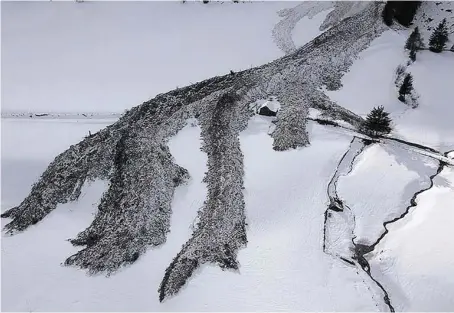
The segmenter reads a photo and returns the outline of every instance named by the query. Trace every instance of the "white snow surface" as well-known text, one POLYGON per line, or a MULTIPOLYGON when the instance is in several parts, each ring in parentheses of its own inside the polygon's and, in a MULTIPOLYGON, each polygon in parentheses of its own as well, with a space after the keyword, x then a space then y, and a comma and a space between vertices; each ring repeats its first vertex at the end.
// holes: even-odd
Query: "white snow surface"
POLYGON ((347 176, 340 176, 338 184, 338 194, 355 214, 355 242, 369 245, 376 241, 384 231, 383 223, 401 215, 410 204, 410 200, 414 193, 421 189, 426 188, 430 183, 429 176, 435 173, 439 163, 428 157, 409 151, 397 146, 375 144, 366 148, 355 160, 352 172, 347 176))
POLYGON ((405 219, 388 226, 389 232, 383 241, 378 245, 370 263, 373 270, 373 275, 379 279, 391 295, 391 300, 395 305, 396 310, 411 311, 451 311, 454 307, 453 289, 454 283, 454 251, 452 247, 453 238, 452 233, 452 222, 454 218, 454 169, 447 167, 434 179, 434 187, 418 196, 417 201, 417 206, 412 209, 405 219))

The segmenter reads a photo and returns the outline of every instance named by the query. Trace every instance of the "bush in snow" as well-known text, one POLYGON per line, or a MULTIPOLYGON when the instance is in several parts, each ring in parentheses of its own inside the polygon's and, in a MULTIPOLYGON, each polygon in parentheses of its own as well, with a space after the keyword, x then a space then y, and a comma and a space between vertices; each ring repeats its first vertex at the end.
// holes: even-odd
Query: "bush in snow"
POLYGON ((396 74, 395 83, 396 87, 400 86, 403 80, 404 75, 405 77, 406 66, 403 65, 399 65, 396 69, 396 74))
POLYGON ((452 52, 454 52, 454 45, 453 45, 450 50, 452 52))
POLYGON ((430 37, 429 42, 429 50, 433 52, 440 53, 444 49, 446 44, 448 40, 448 32, 446 24, 446 19, 443 19, 434 31, 430 37))
POLYGON ((367 115, 366 119, 361 126, 361 130, 366 133, 372 136, 375 136, 389 133, 391 130, 391 120, 389 117, 389 113, 385 111, 383 106, 379 106, 373 108, 371 112, 367 115))
POLYGON ((205 4, 209 3, 209 0, 203 0, 204 5, 205 4))

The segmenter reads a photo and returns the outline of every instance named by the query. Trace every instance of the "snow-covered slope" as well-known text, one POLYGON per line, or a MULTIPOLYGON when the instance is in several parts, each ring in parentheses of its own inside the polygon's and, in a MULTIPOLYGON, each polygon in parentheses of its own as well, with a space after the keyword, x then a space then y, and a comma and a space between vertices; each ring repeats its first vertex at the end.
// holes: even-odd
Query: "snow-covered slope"
POLYGON ((370 47, 362 52, 342 81, 343 87, 337 91, 326 91, 330 98, 342 106, 364 116, 374 107, 381 105, 390 113, 394 123, 394 134, 412 141, 421 143, 443 151, 448 151, 454 149, 454 136, 452 118, 454 114, 454 106, 448 92, 452 85, 452 70, 454 66, 454 53, 447 51, 437 54, 427 51, 418 52, 416 61, 407 67, 407 71, 413 75, 415 91, 419 94, 419 105, 417 109, 413 109, 398 100, 398 90, 394 84, 396 68, 401 64, 405 64, 408 60, 408 56, 404 49, 405 42, 409 34, 408 30, 395 31, 389 30, 372 42, 370 47))
POLYGON ((422 1, 421 5, 414 18, 413 23, 414 26, 418 26, 425 41, 427 44, 430 35, 433 31, 443 19, 445 19, 448 27, 448 32, 451 45, 448 44, 448 49, 454 42, 454 4, 450 1, 422 1))
POLYGON ((418 108, 411 108, 398 101, 394 83, 396 67, 408 61, 403 46, 410 31, 402 28, 388 29, 372 18, 379 12, 367 3, 258 3, 257 22, 241 34, 240 28, 250 19, 256 4, 155 3, 158 12, 147 12, 151 2, 139 5, 86 3, 39 7, 35 3, 22 13, 15 4, 2 5, 2 21, 7 10, 10 25, 8 41, 10 64, 5 98, 6 108, 56 113, 47 117, 2 118, 2 212, 21 204, 11 218, 2 219, 2 228, 9 222, 20 231, 13 236, 2 233, 2 311, 349 311, 426 310, 437 311, 453 309, 453 256, 449 247, 452 237, 453 169, 454 131, 450 101, 450 69, 454 67, 454 53, 418 52, 417 61, 407 68, 414 76, 414 85, 420 96, 418 108), (250 71, 219 77, 160 96, 133 109, 117 122, 108 115, 78 116, 81 112, 123 109, 155 94, 191 81, 266 62, 285 53, 291 52, 282 59, 250 71), (376 105, 383 105, 391 114, 395 126, 389 138, 371 138, 355 128, 364 116, 376 105), (13 37, 20 30, 33 37, 33 27, 44 17, 31 14, 38 11, 48 18, 46 44, 37 50, 40 62, 30 61, 28 51, 13 57, 12 50, 33 44, 13 37), (169 223, 169 233, 152 234, 161 244, 143 244, 143 232, 134 229, 152 216, 169 223), (55 72, 37 85, 37 76, 20 80, 19 60, 25 60, 37 68, 55 61, 55 72), (135 218, 103 206, 121 182, 125 185, 116 193, 139 208, 135 218), (58 66, 98 45, 101 52, 116 47, 110 56, 98 55, 83 67, 78 62, 65 76, 58 66), (201 68, 188 53, 175 50, 174 34, 189 33, 184 42, 203 59, 201 68), (47 56, 53 35, 72 43, 72 52, 60 46, 61 58, 47 56), (279 111, 277 118, 254 115, 256 107, 265 104, 279 111), (203 45, 193 34, 213 35, 204 22, 214 22, 219 32, 203 45), (87 230, 104 238, 89 237, 83 249, 72 245, 67 239, 81 239, 87 230), (95 265, 114 270, 111 276, 87 275, 79 267, 93 271, 95 265), (71 144, 70 148, 56 159, 26 201, 20 204, 50 162, 71 144), (76 194, 81 180, 84 185, 78 200, 66 203, 66 189, 76 194), (124 265, 121 253, 138 247, 137 257, 124 265), (29 87, 37 101, 27 103, 19 90, 29 87), (105 245, 126 226, 132 233, 122 232, 117 245, 105 245), (143 44, 145 36, 157 35, 158 46, 143 44), (87 68, 98 62, 104 73, 91 75, 87 68), (109 67, 118 60, 127 61, 118 73, 109 67), (159 70, 148 77, 148 57, 156 52, 149 60, 159 70), (162 64, 160 53, 171 53, 167 59, 182 63, 162 64), (12 23, 13 17, 31 18, 30 24, 12 23), (90 26, 94 35, 86 42, 80 37, 90 26), (63 118, 57 114, 67 108, 76 113, 63 118), (135 80, 117 80, 122 74, 137 75, 135 80), (71 29, 71 34, 53 27, 59 23, 71 29), (186 28, 194 14, 200 14, 196 24, 186 28), (68 256, 78 267, 62 266, 68 256), (169 23, 167 9, 175 13, 175 23, 169 23), (309 40, 323 30, 328 29, 315 43, 309 40), (64 90, 48 103, 53 89, 64 90), (109 76, 113 78, 97 89, 97 83, 109 76), (175 175, 183 167, 191 177, 175 175), (238 17, 238 26, 223 22, 238 17), (75 22, 87 16, 88 26, 75 22), (346 27, 367 24, 367 30, 346 27), (68 81, 52 87, 63 75, 68 81), (254 87, 243 94, 252 77, 254 87), (140 14, 133 20, 127 18, 128 13, 140 14), (240 100, 226 90, 237 90, 240 100), (151 88, 147 77, 160 86, 151 88), (108 29, 113 32, 105 37, 100 32, 108 29), (64 95, 69 106, 61 107, 64 95), (27 220, 31 216, 39 216, 41 220, 27 220), (81 76, 88 79, 73 85, 81 76), (142 26, 147 32, 135 33, 142 26), (154 29, 165 24, 167 30, 154 29))

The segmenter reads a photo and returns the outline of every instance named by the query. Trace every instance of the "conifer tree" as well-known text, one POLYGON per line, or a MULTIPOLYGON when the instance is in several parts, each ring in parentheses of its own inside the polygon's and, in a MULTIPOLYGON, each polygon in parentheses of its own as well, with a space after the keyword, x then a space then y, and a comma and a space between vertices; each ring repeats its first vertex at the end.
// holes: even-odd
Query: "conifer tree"
POLYGON ((413 46, 409 53, 409 57, 413 62, 416 61, 416 50, 413 46))
POLYGON ((448 32, 446 24, 446 19, 443 19, 434 31, 430 37, 429 42, 429 47, 430 51, 437 53, 440 53, 445 47, 446 43, 448 40, 448 32))
POLYGON ((361 127, 363 131, 373 136, 376 136, 382 134, 388 134, 391 130, 391 120, 389 117, 389 113, 385 111, 383 106, 373 107, 372 111, 367 115, 367 116, 361 127))
POLYGON ((422 49, 424 48, 424 44, 420 33, 418 27, 415 27, 415 28, 407 40, 405 45, 405 49, 412 50, 417 50, 422 49))
POLYGON ((411 74, 407 74, 404 79, 402 84, 399 90, 399 95, 398 99, 403 102, 405 102, 405 96, 409 94, 411 94, 411 92, 413 89, 413 84, 412 86, 413 80, 411 74))

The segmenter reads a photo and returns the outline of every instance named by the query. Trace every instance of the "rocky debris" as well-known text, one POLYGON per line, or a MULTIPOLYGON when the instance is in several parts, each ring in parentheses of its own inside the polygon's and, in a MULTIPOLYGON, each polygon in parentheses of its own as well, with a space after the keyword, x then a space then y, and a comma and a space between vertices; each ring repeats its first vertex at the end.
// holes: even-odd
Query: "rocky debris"
MULTIPOLYGON (((306 120, 308 113, 308 105, 301 100, 301 103, 297 105, 284 105, 283 108, 279 113, 275 129, 271 135, 274 139, 273 146, 273 150, 281 151, 307 146, 309 143, 308 135, 306 129, 306 120)), ((297 101, 296 99, 292 99, 293 101, 297 101)))
POLYGON ((38 182, 33 185, 30 193, 19 206, 15 207, 4 212, 0 217, 6 217, 14 219, 4 227, 8 234, 13 234, 39 222, 59 204, 77 200, 80 194, 83 184, 87 181, 98 179, 108 179, 113 162, 113 156, 115 152, 116 138, 112 136, 109 127, 97 133, 96 136, 86 139, 80 143, 72 146, 67 150, 55 158, 40 178, 38 182))
POLYGON ((239 269, 236 257, 238 249, 245 245, 247 241, 245 226, 245 219, 243 189, 243 156, 240 148, 239 131, 246 126, 245 122, 241 128, 236 126, 239 112, 235 107, 235 103, 240 100, 238 96, 227 92, 218 101, 215 105, 201 115, 201 121, 203 144, 203 151, 207 153, 208 159, 208 171, 204 179, 208 187, 208 196, 202 209, 199 213, 197 227, 189 241, 184 246, 167 269, 159 290, 161 302, 165 298, 178 292, 197 267, 205 263, 213 263, 218 265, 223 269, 239 269))
POLYGON ((236 255, 239 248, 246 244, 245 219, 243 193, 243 160, 238 137, 239 132, 246 127, 248 120, 253 113, 247 104, 275 95, 282 105, 272 137, 274 149, 283 150, 307 145, 309 141, 306 125, 309 108, 316 108, 324 115, 357 126, 361 124, 362 118, 330 101, 320 88, 335 89, 341 86, 341 78, 359 52, 368 46, 370 42, 386 29, 381 22, 381 3, 370 2, 365 9, 335 25, 318 37, 318 45, 309 44, 282 58, 262 66, 235 73, 208 79, 198 83, 162 94, 128 111, 115 123, 81 141, 55 158, 21 204, 1 215, 14 219, 4 227, 8 234, 24 230, 40 221, 60 204, 76 200, 85 181, 97 179, 110 180, 110 186, 102 198, 92 224, 71 241, 75 245, 81 245, 86 247, 67 259, 65 263, 87 269, 90 273, 103 272, 110 274, 124 264, 134 263, 148 247, 163 244, 170 229, 171 203, 175 188, 189 177, 186 170, 175 164, 165 142, 184 127, 189 118, 196 118, 202 127, 203 150, 208 154, 208 172, 205 178, 208 186, 208 197, 199 215, 199 221, 193 235, 167 269, 160 290, 161 299, 177 293, 198 266, 207 262, 217 264, 223 268, 237 269, 236 255))
POLYGON ((140 138, 141 134, 123 132, 122 136, 117 143, 113 171, 108 190, 104 194, 99 205, 97 214, 91 225, 71 241, 74 245, 82 245, 87 247, 66 260, 65 265, 77 265, 82 268, 87 268, 91 273, 102 272, 111 273, 116 270, 124 263, 133 263, 144 252, 148 246, 157 246, 165 242, 167 234, 170 230, 171 204, 175 188, 186 181, 190 177, 187 171, 173 162, 168 148, 165 144, 152 142, 146 138, 140 138))

